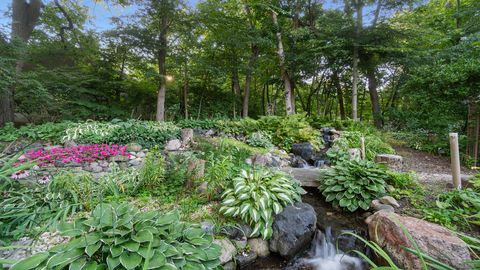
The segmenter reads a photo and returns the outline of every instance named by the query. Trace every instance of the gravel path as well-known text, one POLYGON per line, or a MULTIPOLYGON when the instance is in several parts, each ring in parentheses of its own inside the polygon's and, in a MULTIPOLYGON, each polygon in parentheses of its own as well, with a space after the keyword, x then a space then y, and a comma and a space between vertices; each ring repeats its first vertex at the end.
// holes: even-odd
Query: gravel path
MULTIPOLYGON (((421 183, 425 185, 444 188, 447 183, 451 183, 452 179, 451 177, 450 158, 442 156, 436 156, 429 153, 416 150, 402 146, 394 146, 395 149, 398 155, 402 156, 404 160, 403 171, 415 171, 417 174, 421 183)), ((462 166, 461 173, 463 179, 473 176, 476 172, 462 166)))

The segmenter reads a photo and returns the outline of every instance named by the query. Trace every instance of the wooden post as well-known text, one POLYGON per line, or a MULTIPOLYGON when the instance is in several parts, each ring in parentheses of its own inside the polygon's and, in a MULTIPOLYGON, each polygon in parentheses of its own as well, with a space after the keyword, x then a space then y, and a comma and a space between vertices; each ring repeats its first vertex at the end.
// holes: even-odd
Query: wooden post
POLYGON ((453 184, 454 188, 461 189, 460 167, 459 145, 458 144, 458 133, 449 133, 450 150, 451 158, 451 164, 452 176, 453 184))
POLYGON ((366 159, 366 155, 365 142, 365 138, 363 137, 360 138, 361 142, 361 159, 364 160, 366 159))

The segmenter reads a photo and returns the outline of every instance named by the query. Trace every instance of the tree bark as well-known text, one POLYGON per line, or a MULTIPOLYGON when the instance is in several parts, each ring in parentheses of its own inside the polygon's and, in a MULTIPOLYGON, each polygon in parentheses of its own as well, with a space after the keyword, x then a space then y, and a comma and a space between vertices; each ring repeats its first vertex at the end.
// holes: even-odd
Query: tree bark
POLYGON ((158 52, 158 58, 159 80, 159 88, 157 98, 157 102, 156 121, 165 121, 165 102, 166 92, 167 88, 166 83, 167 72, 166 67, 167 41, 168 19, 166 15, 163 15, 160 21, 160 31, 159 36, 160 46, 158 52))
POLYGON ((339 74, 335 71, 333 74, 333 78, 332 78, 336 89, 339 108, 341 120, 345 120, 346 118, 344 103, 343 92, 340 83, 338 75, 339 74))
POLYGON ((372 68, 368 68, 367 75, 368 82, 368 86, 371 102, 373 119, 374 121, 374 125, 378 128, 382 128, 383 125, 381 117, 381 111, 379 101, 379 97, 378 93, 377 88, 378 83, 376 77, 375 70, 372 66, 372 68))
MULTIPOLYGON (((251 43, 251 53, 246 73, 244 93, 243 101, 242 116, 244 118, 248 117, 249 104, 249 100, 251 84, 252 76, 255 64, 258 57, 259 51, 259 49, 257 45, 253 40, 251 43)), ((250 31, 254 32, 255 31, 255 27, 254 22, 250 19, 251 15, 250 9, 249 9, 248 5, 245 5, 244 8, 246 13, 249 18, 249 21, 250 31)))
MULTIPOLYGON (((39 18, 42 5, 41 0, 31 0, 28 2, 24 0, 12 0, 12 14, 11 37, 12 40, 17 39, 25 43, 28 41, 39 18)), ((14 121, 15 103, 14 105, 15 85, 14 85, 0 92, 0 127, 4 127, 5 123, 14 121)), ((16 78, 20 74, 23 68, 24 63, 21 59, 16 62, 16 78)))
POLYGON ((294 114, 292 98, 292 87, 290 77, 285 65, 285 56, 282 39, 282 35, 279 26, 276 12, 272 10, 272 17, 273 23, 276 29, 277 45, 277 52, 279 59, 280 68, 281 74, 284 84, 285 92, 284 91, 285 97, 285 104, 286 114, 289 115, 294 114))
POLYGON ((183 93, 182 98, 183 96, 183 107, 184 115, 185 119, 188 119, 189 116, 188 111, 188 91, 189 87, 188 72, 188 64, 186 59, 184 65, 184 78, 183 93))
POLYGON ((357 14, 356 21, 355 38, 353 52, 352 77, 353 75, 352 82, 352 117, 354 121, 358 121, 357 103, 358 95, 358 91, 357 86, 358 88, 359 74, 358 70, 359 52, 359 45, 358 43, 363 22, 362 5, 361 0, 357 0, 355 4, 356 12, 357 14))

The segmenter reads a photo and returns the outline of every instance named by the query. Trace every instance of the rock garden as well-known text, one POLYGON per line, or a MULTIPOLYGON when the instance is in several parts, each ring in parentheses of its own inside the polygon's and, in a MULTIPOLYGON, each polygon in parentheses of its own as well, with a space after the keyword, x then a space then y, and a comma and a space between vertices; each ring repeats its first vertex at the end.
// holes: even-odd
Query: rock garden
MULTIPOLYGON (((0 130, 2 158, 0 165, 1 200, 0 205, 0 266, 6 269, 255 269, 473 269, 480 266, 478 254, 480 247, 480 178, 470 170, 465 170, 464 189, 453 189, 444 181, 424 181, 425 177, 418 177, 412 164, 413 156, 403 157, 394 151, 406 152, 400 141, 367 125, 349 122, 320 126, 299 115, 286 117, 263 117, 259 119, 169 122, 165 123, 131 120, 124 122, 94 122, 47 124, 18 129, 9 127, 0 130)), ((428 157, 427 153, 412 150, 411 154, 428 157)))

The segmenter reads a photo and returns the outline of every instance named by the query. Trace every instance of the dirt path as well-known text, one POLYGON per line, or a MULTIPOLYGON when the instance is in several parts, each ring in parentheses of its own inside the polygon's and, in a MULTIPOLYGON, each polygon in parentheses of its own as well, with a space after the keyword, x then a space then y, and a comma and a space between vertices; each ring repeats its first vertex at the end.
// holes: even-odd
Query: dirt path
MULTIPOLYGON (((429 153, 416 150, 402 146, 394 146, 396 152, 404 158, 404 164, 403 171, 415 171, 419 177, 420 182, 425 185, 444 188, 447 183, 451 183, 451 178, 450 161, 449 157, 437 156, 429 153)), ((476 172, 464 167, 461 168, 462 179, 467 178, 475 174, 476 172)))

